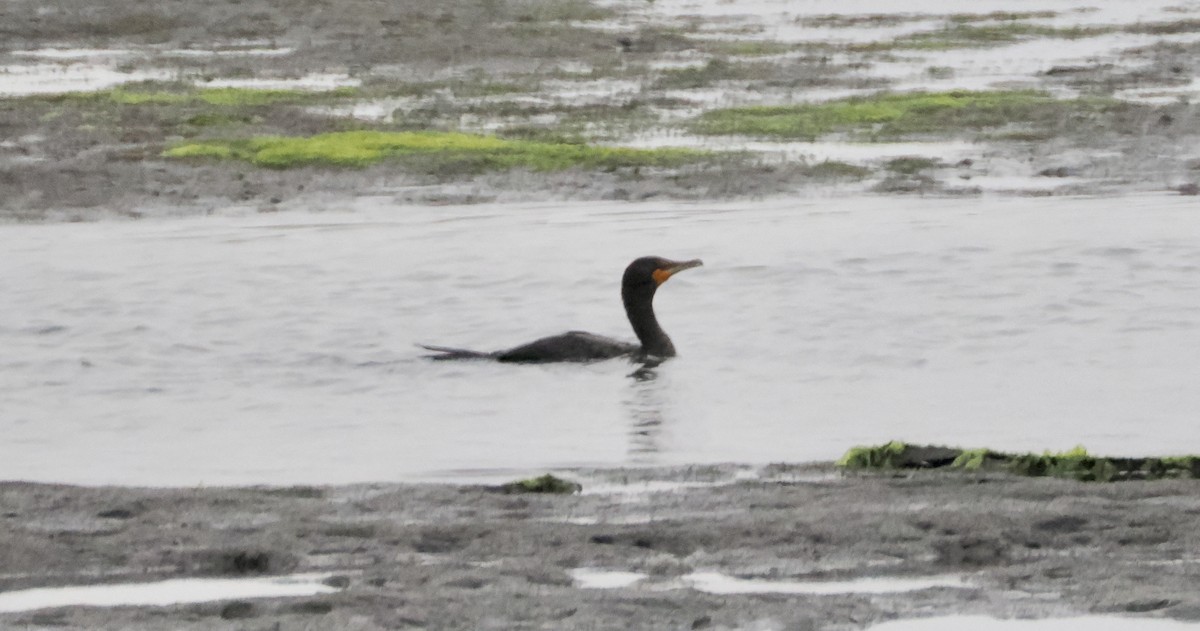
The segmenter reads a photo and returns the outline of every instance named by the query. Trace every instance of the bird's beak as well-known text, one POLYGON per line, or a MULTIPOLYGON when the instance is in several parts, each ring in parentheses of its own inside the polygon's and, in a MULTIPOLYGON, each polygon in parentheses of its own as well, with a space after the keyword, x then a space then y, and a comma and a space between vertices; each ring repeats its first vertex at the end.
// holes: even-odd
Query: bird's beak
POLYGON ((655 270, 652 275, 656 283, 660 285, 665 282, 673 275, 681 271, 700 266, 704 263, 699 259, 682 262, 672 262, 665 267, 661 267, 655 270))

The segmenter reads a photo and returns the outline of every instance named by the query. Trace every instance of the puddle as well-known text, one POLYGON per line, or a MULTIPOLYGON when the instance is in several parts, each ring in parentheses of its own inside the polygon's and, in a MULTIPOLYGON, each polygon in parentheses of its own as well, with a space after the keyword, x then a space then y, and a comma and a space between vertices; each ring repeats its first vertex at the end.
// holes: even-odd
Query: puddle
POLYGON ((572 517, 561 520, 561 523, 566 523, 576 525, 596 525, 600 524, 613 525, 632 525, 653 523, 654 517, 648 514, 636 514, 611 517, 587 516, 572 517))
POLYGON ((15 57, 30 58, 61 61, 106 59, 123 58, 138 55, 137 51, 129 49, 98 49, 76 48, 45 48, 37 49, 12 51, 10 54, 15 57))
POLYGON ((1200 624, 1172 620, 1110 616, 1090 616, 1070 618, 1055 618, 1034 620, 1016 619, 998 619, 981 616, 949 616, 933 618, 889 621, 869 627, 867 631, 958 631, 965 628, 974 631, 1059 631, 1063 629, 1086 629, 1090 631, 1124 631, 1131 628, 1140 631, 1194 631, 1200 628, 1200 624))
POLYGON ((126 72, 93 63, 33 63, 17 65, 0 66, 0 97, 101 90, 125 83, 149 80, 169 80, 175 76, 174 71, 163 69, 149 69, 126 72))
MULTIPOLYGON (((766 40, 783 43, 834 46, 877 44, 886 46, 918 33, 937 33, 951 26, 944 4, 925 0, 897 14, 895 6, 882 0, 856 0, 838 5, 839 23, 826 24, 830 11, 826 4, 785 0, 750 0, 735 2, 719 0, 661 0, 651 3, 622 0, 602 0, 601 4, 618 6, 629 14, 615 20, 587 24, 588 28, 614 31, 649 24, 699 31, 694 37, 721 40, 766 40), (895 19, 871 19, 886 15, 895 19)), ((1092 66, 1101 61, 1114 65, 1113 71, 1132 69, 1138 58, 1125 55, 1128 50, 1163 43, 1189 45, 1197 40, 1196 32, 1166 33, 1097 32, 1094 36, 1069 38, 1027 37, 990 46, 955 46, 950 55, 943 51, 901 47, 879 57, 834 53, 830 60, 862 67, 852 74, 864 80, 890 83, 893 91, 932 90, 974 90, 1019 87, 1049 89, 1066 99, 1077 95, 1059 86, 1046 86, 1040 75, 1055 66, 1092 66), (931 66, 939 69, 939 76, 930 76, 931 66)), ((1168 23, 1187 18, 1193 7, 1182 9, 1169 0, 1128 3, 1106 2, 1083 11, 1078 0, 1049 0, 1038 7, 1049 12, 1048 17, 1026 19, 1029 24, 1061 29, 1111 27, 1143 23, 1168 23)), ((983 4, 972 3, 970 13, 981 17, 992 11, 1012 11, 1012 7, 994 0, 983 4)), ((1153 102, 1169 101, 1173 95, 1152 95, 1153 102)), ((1003 21, 978 19, 979 26, 995 25, 1003 21)), ((663 67, 673 67, 671 59, 663 67)))
POLYGON ((679 491, 687 489, 721 486, 733 483, 733 480, 726 479, 707 482, 681 482, 665 480, 653 480, 622 483, 613 483, 597 482, 590 484, 585 483, 581 494, 588 495, 630 496, 637 495, 679 491))
MULTIPOLYGON (((904 19, 891 23, 868 20, 842 26, 826 27, 811 23, 809 18, 820 18, 832 12, 828 3, 772 0, 657 0, 653 3, 624 0, 601 0, 600 5, 615 6, 632 11, 632 15, 624 20, 625 24, 641 22, 686 26, 689 20, 699 19, 720 23, 728 31, 750 32, 781 41, 807 41, 816 36, 827 38, 858 38, 861 33, 874 31, 892 35, 920 27, 924 18, 936 18, 947 14, 947 4, 933 0, 915 0, 904 5, 904 19)), ((1095 24, 1116 24, 1179 19, 1170 9, 1178 4, 1168 0, 1152 0, 1145 2, 1118 2, 1110 0, 1090 3, 1088 12, 1071 11, 1082 4, 1074 0, 1045 0, 1037 8, 1059 13, 1054 18, 1039 21, 1061 27, 1095 24)), ((836 13, 842 16, 866 16, 896 13, 896 5, 885 0, 843 0, 836 6, 836 13)), ((969 4, 969 13, 980 14, 1013 10, 1013 4, 1004 0, 980 0, 969 4)))
POLYGON ((408 111, 414 109, 423 102, 419 98, 406 96, 373 99, 364 99, 345 104, 314 106, 306 109, 312 113, 336 117, 344 117, 372 121, 391 121, 396 111, 408 111))
POLYGON ((1095 180, 1081 177, 1072 177, 1050 178, 1038 176, 1032 176, 1002 175, 998 176, 984 175, 976 175, 967 180, 961 181, 962 185, 974 187, 987 192, 1033 194, 1037 193, 1052 194, 1057 191, 1083 187, 1089 185, 1100 185, 1095 180))
POLYGON ((1154 105, 1167 105, 1176 103, 1193 101, 1200 96, 1200 80, 1193 79, 1190 83, 1180 86, 1173 86, 1120 90, 1114 93, 1114 97, 1119 99, 1144 103, 1154 105))
POLYGON ((160 606, 240 598, 256 598, 304 596, 332 593, 339 590, 323 583, 332 574, 298 574, 294 575, 240 579, 174 579, 148 583, 134 583, 26 589, 0 593, 0 613, 7 613, 68 606, 160 606))
POLYGON ((343 87, 356 87, 361 85, 361 79, 352 78, 344 74, 314 74, 292 79, 234 78, 217 79, 197 84, 203 87, 224 88, 238 88, 272 90, 310 90, 315 91, 330 90, 343 87))
POLYGON ((164 50, 161 54, 168 57, 189 58, 230 57, 280 57, 292 54, 295 49, 290 47, 282 47, 278 48, 241 48, 219 49, 191 49, 185 48, 164 50))
POLYGON ((576 587, 588 589, 609 589, 627 587, 646 578, 646 574, 633 572, 604 570, 593 568, 576 568, 568 572, 574 580, 576 587))
POLYGON ((740 579, 716 572, 694 572, 681 578, 695 590, 715 594, 813 594, 818 595, 841 594, 876 594, 906 592, 934 588, 971 588, 962 576, 953 575, 910 578, 871 578, 841 581, 782 581, 759 579, 740 579))
MULTIPOLYGON (((694 572, 681 577, 682 584, 697 591, 713 594, 799 594, 822 595, 849 594, 880 594, 908 592, 934 588, 951 588, 968 589, 972 586, 961 576, 952 575, 909 578, 873 578, 842 581, 782 581, 758 579, 740 579, 717 572, 694 572)), ((577 568, 569 571, 576 587, 591 589, 608 589, 629 587, 649 577, 642 573, 591 568, 577 568)))
POLYGON ((677 133, 654 132, 637 135, 621 145, 639 148, 654 148, 671 147, 734 151, 749 151, 769 155, 774 154, 785 160, 805 159, 811 162, 833 161, 848 162, 858 164, 901 157, 917 156, 934 158, 952 164, 964 158, 977 158, 987 148, 974 143, 961 141, 926 142, 864 143, 830 141, 808 142, 786 142, 751 140, 736 136, 701 136, 677 133))

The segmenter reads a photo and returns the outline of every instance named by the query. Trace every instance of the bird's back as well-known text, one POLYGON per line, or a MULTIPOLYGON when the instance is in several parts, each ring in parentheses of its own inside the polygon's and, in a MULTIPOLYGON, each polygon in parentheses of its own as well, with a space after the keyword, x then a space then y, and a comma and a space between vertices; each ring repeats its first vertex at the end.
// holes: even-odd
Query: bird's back
POLYGON ((539 339, 529 343, 496 353, 494 357, 500 361, 529 363, 573 361, 584 362, 601 360, 633 354, 640 350, 640 345, 580 331, 572 331, 562 334, 539 339))

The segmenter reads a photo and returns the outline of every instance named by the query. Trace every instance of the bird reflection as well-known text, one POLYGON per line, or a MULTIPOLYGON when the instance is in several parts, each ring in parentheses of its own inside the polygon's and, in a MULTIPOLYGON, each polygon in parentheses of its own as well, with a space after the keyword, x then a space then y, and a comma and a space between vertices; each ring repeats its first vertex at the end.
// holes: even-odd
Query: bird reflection
POLYGON ((647 357, 638 362, 639 366, 636 370, 628 375, 628 376, 636 381, 654 381, 657 377, 656 369, 663 363, 664 358, 652 357, 647 357))
POLYGON ((659 454, 663 451, 661 442, 664 424, 665 383, 659 379, 658 369, 663 360, 646 358, 635 371, 628 375, 631 379, 629 396, 624 402, 629 414, 630 421, 628 458, 631 463, 641 465, 657 463, 659 454))

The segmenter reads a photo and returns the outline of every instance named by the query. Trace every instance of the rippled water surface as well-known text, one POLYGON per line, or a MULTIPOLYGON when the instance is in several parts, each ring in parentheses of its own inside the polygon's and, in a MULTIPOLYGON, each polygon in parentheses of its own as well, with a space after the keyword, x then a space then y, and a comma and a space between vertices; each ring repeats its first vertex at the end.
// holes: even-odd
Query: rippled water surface
POLYGON ((404 208, 378 198, 323 212, 88 224, 0 227, 0 433, 0 478, 161 485, 398 480, 596 464, 798 461, 835 458, 851 445, 899 439, 1012 449, 1065 449, 1081 443, 1096 453, 1136 454, 1200 452, 1200 387, 1200 242, 1194 198, 1157 196, 1096 199, 813 199, 731 204, 581 204, 404 208), (645 253, 706 262, 665 284, 655 304, 681 355, 639 379, 626 361, 540 367, 422 360, 416 341, 492 350, 572 328, 631 338, 619 301, 620 272, 629 260, 645 253))

